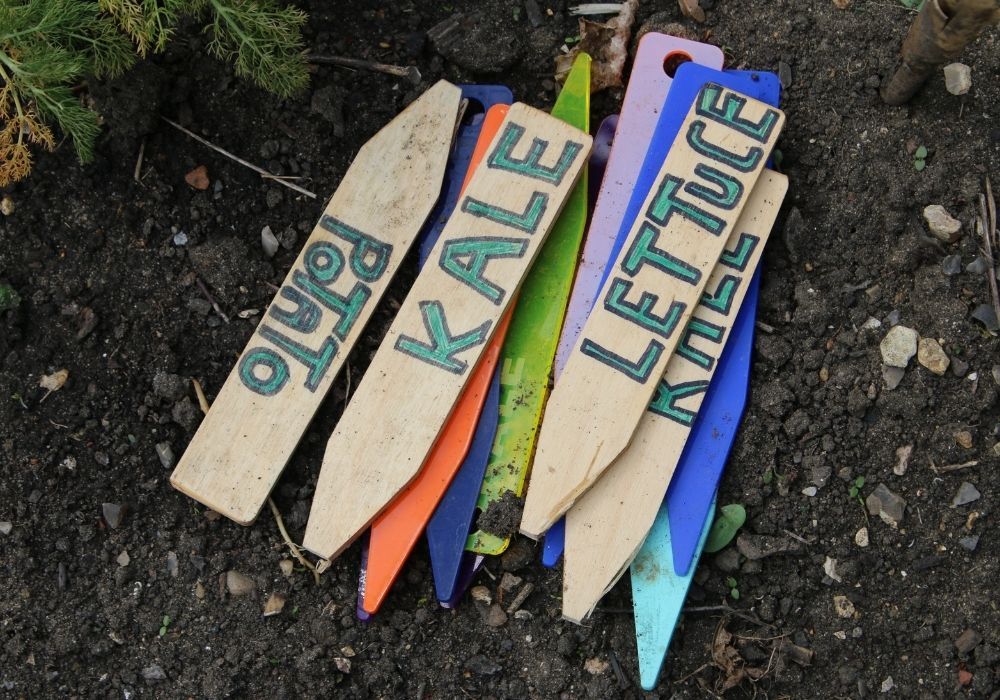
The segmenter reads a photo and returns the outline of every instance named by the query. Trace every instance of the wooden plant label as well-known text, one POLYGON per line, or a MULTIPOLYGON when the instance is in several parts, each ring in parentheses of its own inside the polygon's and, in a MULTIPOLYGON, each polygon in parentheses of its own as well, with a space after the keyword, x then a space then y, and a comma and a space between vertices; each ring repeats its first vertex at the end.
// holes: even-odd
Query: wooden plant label
POLYGON ((565 202, 588 156, 591 137, 540 111, 519 103, 512 106, 484 164, 478 169, 382 343, 328 444, 303 544, 320 557, 331 558, 339 554, 418 473, 466 383, 565 202))
POLYGON ((787 177, 767 170, 759 178, 717 264, 711 274, 702 298, 684 331, 682 343, 671 358, 630 444, 589 490, 580 497, 566 515, 566 539, 563 586, 563 617, 579 623, 627 568, 652 527, 722 352, 787 190, 787 177))
POLYGON ((173 487, 240 524, 247 525, 255 519, 280 474, 439 195, 460 101, 460 89, 441 80, 362 146, 248 344, 171 477, 173 487))
POLYGON ((609 264, 615 239, 623 222, 630 197, 673 82, 665 67, 673 59, 686 58, 695 63, 721 70, 724 59, 722 50, 715 46, 656 32, 649 32, 639 42, 621 109, 613 147, 593 212, 565 317, 564 329, 559 340, 555 364, 555 377, 557 381, 598 295, 605 268, 609 264))
POLYGON ((628 444, 677 345, 715 265, 784 124, 783 113, 711 82, 701 89, 615 263, 551 397, 545 415, 520 530, 533 539, 545 532, 603 473, 628 444))

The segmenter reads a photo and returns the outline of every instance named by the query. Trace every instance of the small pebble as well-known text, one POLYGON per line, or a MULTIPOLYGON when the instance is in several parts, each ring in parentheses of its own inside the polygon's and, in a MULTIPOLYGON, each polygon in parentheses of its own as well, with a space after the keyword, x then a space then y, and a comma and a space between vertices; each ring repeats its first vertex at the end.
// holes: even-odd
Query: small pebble
POLYGON ((242 596, 251 594, 256 590, 256 586, 252 579, 234 570, 226 571, 225 580, 226 587, 231 596, 242 596))
POLYGON ((4 535, 4 536, 8 535, 12 532, 13 526, 11 522, 7 521, 0 521, 0 534, 4 535))
POLYGON ((279 567, 282 573, 285 577, 289 577, 292 575, 294 568, 294 562, 289 559, 284 559, 279 562, 279 567))
POLYGON ((334 657, 333 660, 336 667, 338 671, 345 674, 349 674, 351 671, 351 663, 350 659, 342 657, 334 657))
POLYGON ((974 502, 980 499, 981 495, 974 485, 968 482, 963 482, 957 491, 951 503, 951 507, 954 508, 974 502))
POLYGON ((155 445, 155 449, 162 466, 166 469, 171 469, 174 465, 175 457, 169 442, 160 442, 155 445))
POLYGON ((906 501, 902 498, 888 489, 884 484, 880 483, 876 488, 865 500, 865 504, 871 515, 877 515, 887 524, 893 527, 898 527, 905 513, 906 501))
POLYGON ((966 430, 963 430, 956 433, 954 437, 956 443, 961 447, 965 449, 971 449, 973 446, 973 438, 970 432, 966 430))
POLYGON ((163 669, 159 665, 153 664, 142 669, 142 675, 145 680, 150 681, 160 681, 165 680, 167 676, 163 669))
POLYGON ((970 628, 966 628, 955 641, 955 646, 959 654, 967 654, 975 649, 982 641, 982 636, 977 632, 970 628))
POLYGON ((951 360, 951 368, 953 375, 960 378, 965 376, 969 369, 969 364, 960 358, 954 356, 951 360))
POLYGON ((895 686, 892 676, 888 676, 881 682, 881 693, 887 693, 891 691, 895 686))
POLYGON ((176 578, 179 572, 178 559, 176 553, 172 551, 167 553, 166 562, 166 571, 171 577, 176 578))
POLYGON ((986 273, 989 268, 988 262, 982 257, 978 256, 965 267, 967 273, 975 275, 981 275, 986 273))
POLYGON ((4 195, 0 200, 0 215, 9 216, 13 214, 15 210, 14 200, 8 195, 4 195))
POLYGON ((521 577, 515 575, 508 572, 505 572, 501 578, 499 587, 503 592, 508 593, 512 591, 519 586, 520 586, 523 581, 521 577))
POLYGON ((120 504, 114 503, 102 503, 102 514, 105 521, 111 529, 117 529, 121 524, 124 517, 124 509, 120 504))
POLYGON ((173 242, 175 246, 182 247, 188 243, 189 239, 187 234, 183 231, 178 231, 173 237, 173 242))
POLYGON ((953 95, 963 95, 969 92, 972 85, 971 68, 963 63, 956 62, 944 66, 943 70, 944 74, 946 90, 953 95))
POLYGON ((897 462, 893 469, 893 473, 898 476, 902 476, 906 473, 911 455, 913 450, 913 444, 908 445, 897 448, 896 453, 897 462))
POLYGON ((995 333, 1000 331, 1000 323, 997 318, 995 310, 992 305, 983 303, 977 306, 971 314, 972 319, 979 321, 987 330, 995 333))
POLYGON ((123 550, 116 559, 117 563, 122 567, 127 567, 130 563, 131 560, 127 550, 123 550))
POLYGON ((852 602, 845 596, 841 595, 833 596, 833 603, 835 611, 838 617, 846 619, 854 617, 856 610, 852 602))
POLYGON ((942 270, 945 275, 952 276, 959 274, 962 271, 961 256, 956 254, 947 256, 942 261, 942 270))
POLYGON ((917 354, 919 335, 914 329, 899 325, 892 327, 880 343, 880 350, 884 364, 892 367, 905 368, 913 356, 917 354))
POLYGON ((274 616, 280 613, 285 605, 286 601, 286 597, 278 592, 273 592, 269 597, 265 604, 263 612, 264 617, 274 616))
POLYGON ((279 247, 279 242, 269 226, 265 226, 261 232, 261 240, 263 249, 265 254, 268 258, 272 258, 276 253, 279 247))
POLYGON ((960 221, 951 216, 949 212, 941 205, 935 204, 926 206, 923 211, 923 215, 926 222, 931 233, 940 240, 947 243, 953 243, 960 237, 962 229, 962 225, 960 221))
POLYGON ((906 372, 901 368, 883 365, 882 372, 884 382, 887 390, 892 390, 896 389, 904 377, 906 372))
POLYGON ((958 541, 961 546, 968 551, 972 552, 976 550, 979 542, 979 535, 971 535, 960 538, 958 541))
POLYGON ((869 533, 867 527, 862 527, 856 532, 855 537, 855 542, 859 547, 864 548, 869 547, 869 533))
POLYGON ((500 605, 492 605, 489 610, 486 620, 486 624, 490 627, 496 628, 504 625, 507 621, 508 617, 500 605))
POLYGON ((478 585, 471 589, 470 594, 473 600, 488 606, 492 603, 492 595, 490 591, 486 586, 478 585))
POLYGON ((918 362, 933 373, 939 376, 943 376, 947 372, 950 362, 948 357, 937 340, 930 338, 922 338, 919 340, 918 355, 918 362))
POLYGON ((808 497, 815 497, 817 494, 817 488, 814 486, 809 486, 801 490, 802 494, 808 497))

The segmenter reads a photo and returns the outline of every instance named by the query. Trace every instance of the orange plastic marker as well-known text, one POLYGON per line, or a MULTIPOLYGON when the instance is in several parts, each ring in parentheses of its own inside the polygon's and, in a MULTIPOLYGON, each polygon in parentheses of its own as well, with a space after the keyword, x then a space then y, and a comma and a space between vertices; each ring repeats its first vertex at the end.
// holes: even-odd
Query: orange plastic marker
MULTIPOLYGON (((499 357, 511 316, 509 311, 500 322, 490 345, 484 353, 420 472, 412 482, 374 522, 371 529, 366 571, 363 610, 373 615, 381 605, 414 545, 421 534, 469 450, 482 407, 499 357)), ((507 105, 495 105, 487 111, 480 136, 463 184, 463 190, 487 151, 508 111, 507 105)))

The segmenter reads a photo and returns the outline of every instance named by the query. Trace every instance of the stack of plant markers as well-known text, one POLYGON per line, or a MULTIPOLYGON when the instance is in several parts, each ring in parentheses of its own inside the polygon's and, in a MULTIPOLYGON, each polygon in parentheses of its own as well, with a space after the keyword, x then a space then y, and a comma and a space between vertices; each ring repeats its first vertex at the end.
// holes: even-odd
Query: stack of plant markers
POLYGON ((647 34, 640 44, 620 114, 607 117, 590 138, 590 58, 580 54, 550 115, 516 102, 506 87, 436 84, 363 146, 172 476, 173 486, 240 524, 252 523, 410 246, 418 244, 420 273, 328 442, 303 545, 321 558, 332 559, 366 532, 357 613, 375 615, 421 534, 426 534, 438 599, 445 607, 455 605, 487 555, 502 554, 509 540, 490 532, 484 515, 524 495, 521 533, 545 539, 543 562, 551 566, 564 557, 563 615, 581 622, 628 567, 631 575, 642 685, 654 687, 713 515, 715 492, 745 405, 757 297, 759 260, 786 190, 788 180, 765 166, 783 125, 776 75, 723 69, 720 49, 660 34, 647 34))

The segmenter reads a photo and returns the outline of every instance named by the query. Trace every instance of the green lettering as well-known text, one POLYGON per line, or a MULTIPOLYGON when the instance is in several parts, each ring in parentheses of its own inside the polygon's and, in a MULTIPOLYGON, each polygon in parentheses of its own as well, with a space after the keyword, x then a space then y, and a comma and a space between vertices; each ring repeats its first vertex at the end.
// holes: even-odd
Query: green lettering
POLYGON ((648 380, 652 371, 665 348, 662 344, 655 340, 650 340, 646 348, 638 360, 631 361, 589 339, 583 339, 581 346, 581 352, 618 371, 634 381, 643 384, 648 380))
POLYGON ((690 125, 686 135, 687 142, 696 152, 719 162, 740 172, 749 172, 755 169, 761 162, 764 156, 764 151, 760 147, 754 146, 750 147, 745 155, 741 155, 722 147, 706 141, 704 137, 705 122, 696 119, 690 125))
POLYGON ((512 152, 520 141, 525 132, 525 128, 513 122, 509 122, 488 159, 488 167, 512 172, 559 186, 568 171, 583 147, 581 143, 568 140, 564 145, 555 166, 544 166, 539 163, 550 143, 535 136, 526 156, 520 159, 513 157, 512 152))
POLYGON ((745 270, 753 252, 761 239, 748 233, 740 233, 736 248, 733 252, 725 248, 720 258, 721 264, 741 272, 745 270))
POLYGON ((425 342, 403 334, 396 340, 395 347, 399 351, 432 365, 460 375, 464 373, 468 367, 468 363, 455 357, 460 352, 485 342, 491 322, 487 321, 478 327, 457 336, 452 336, 449 329, 442 304, 438 301, 419 301, 424 327, 431 342, 425 342))
POLYGON ((547 207, 548 195, 537 191, 533 194, 524 212, 520 214, 468 197, 464 199, 461 207, 462 211, 477 217, 484 218, 518 230, 532 234, 536 231, 540 221, 547 207))
POLYGON ((296 307, 292 310, 286 310, 278 307, 276 303, 272 303, 268 312, 270 316, 286 326, 302 334, 308 334, 316 329, 322 316, 322 311, 311 299, 293 287, 283 286, 280 291, 280 297, 292 302, 296 307))
POLYGON ((332 331, 340 340, 344 340, 358 318, 365 304, 371 295, 370 289, 364 284, 359 282, 355 283, 349 295, 345 297, 317 284, 313 278, 300 271, 294 271, 293 276, 293 283, 334 313, 338 314, 339 318, 332 331))
POLYGON ((643 291, 637 303, 627 301, 625 297, 633 286, 632 282, 615 277, 609 286, 609 290, 605 297, 604 307, 612 313, 655 333, 667 339, 671 337, 686 307, 684 303, 673 301, 664 316, 657 316, 652 310, 659 299, 658 295, 643 291))
POLYGON ((761 143, 766 143, 779 118, 778 112, 772 109, 767 109, 761 119, 755 122, 740 116, 747 103, 746 98, 734 92, 724 89, 719 85, 710 83, 703 87, 696 101, 696 110, 697 114, 726 125, 761 143), (720 96, 723 97, 722 106, 718 105, 720 96))
POLYGON ((711 369, 716 359, 704 352, 695 348, 691 344, 692 336, 699 336, 707 339, 716 344, 720 344, 725 333, 724 328, 697 318, 692 318, 685 329, 684 336, 676 352, 696 365, 705 369, 711 369))
POLYGON ((384 273, 388 265, 393 246, 383 242, 348 225, 328 215, 324 215, 321 220, 321 225, 327 230, 352 244, 350 262, 351 268, 357 278, 369 283, 377 281, 384 273))
POLYGON ((330 337, 325 338, 318 351, 314 351, 301 344, 290 339, 274 329, 265 325, 260 328, 260 336, 269 341, 293 358, 301 363, 309 370, 304 384, 309 391, 314 392, 322 380, 327 370, 335 358, 338 348, 337 341, 330 337))
POLYGON ((697 268, 656 247, 660 234, 659 229, 644 221, 621 263, 621 269, 630 276, 635 276, 646 263, 669 275, 695 286, 701 280, 701 271, 697 268))
POLYGON ((740 282, 740 278, 730 275, 725 275, 719 283, 714 293, 705 292, 702 296, 700 304, 709 309, 717 312, 723 315, 728 315, 735 296, 735 292, 740 282))
POLYGON ((716 186, 719 190, 714 190, 694 181, 688 182, 685 187, 685 191, 717 207, 728 210, 733 209, 742 197, 744 190, 743 184, 737 179, 705 164, 698 164, 693 171, 695 175, 704 179, 716 186))
POLYGON ((661 380, 657 387, 655 395, 647 409, 653 413, 667 418, 685 426, 691 426, 696 418, 696 412, 677 406, 677 402, 686 397, 702 393, 707 389, 709 382, 702 380, 682 383, 675 386, 670 385, 666 380, 661 380))
POLYGON ((289 379, 289 370, 286 361, 271 348, 258 347, 248 351, 241 360, 239 366, 239 374, 242 384, 255 393, 265 397, 275 395, 282 389, 289 379), (260 368, 264 368, 267 373, 265 377, 259 377, 256 372, 260 368))
POLYGON ((674 213, 678 213, 688 220, 696 224, 706 231, 716 236, 720 235, 725 228, 726 222, 722 219, 707 212, 693 204, 679 199, 677 195, 685 181, 670 174, 664 176, 648 209, 646 216, 655 223, 661 226, 666 225, 674 213))
POLYGON ((485 237, 471 237, 448 241, 443 245, 439 263, 442 270, 451 276, 466 284, 496 305, 500 304, 505 297, 506 291, 498 285, 485 278, 484 274, 489 261, 498 258, 521 258, 528 248, 528 241, 524 239, 485 237))

